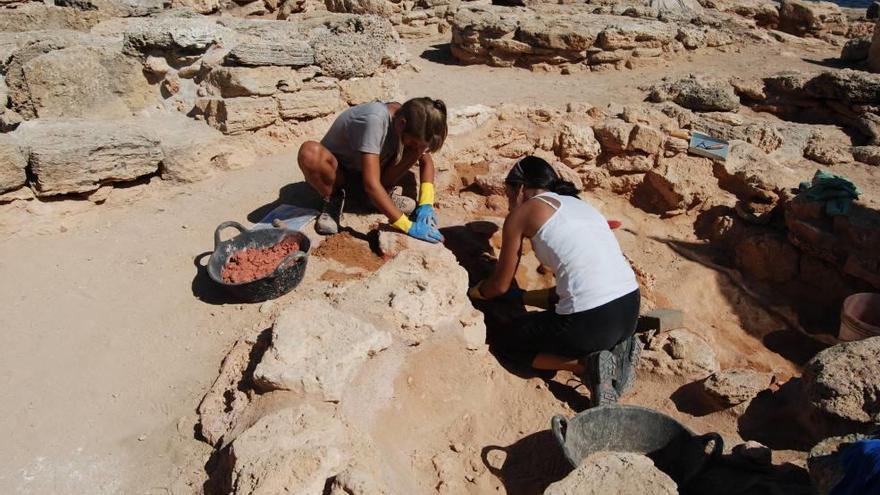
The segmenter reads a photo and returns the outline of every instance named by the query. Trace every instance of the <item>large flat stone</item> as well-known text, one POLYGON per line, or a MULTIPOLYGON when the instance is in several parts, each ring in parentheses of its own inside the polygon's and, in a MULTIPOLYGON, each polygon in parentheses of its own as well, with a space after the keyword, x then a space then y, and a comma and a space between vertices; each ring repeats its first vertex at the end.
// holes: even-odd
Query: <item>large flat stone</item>
POLYGON ((277 99, 270 97, 242 97, 238 98, 214 99, 200 99, 196 104, 204 114, 207 122, 212 126, 227 134, 236 134, 265 127, 274 123, 279 116, 277 99))
POLYGON ((21 64, 20 69, 9 73, 10 96, 13 108, 25 118, 119 118, 128 116, 148 105, 157 95, 142 73, 142 66, 134 59, 123 54, 115 47, 72 46, 39 55, 21 64))
POLYGON ((345 105, 337 88, 327 89, 306 89, 296 92, 277 95, 280 114, 282 118, 302 120, 314 118, 334 113, 345 105))
POLYGON ((302 76, 293 69, 288 67, 227 67, 221 66, 213 69, 209 74, 208 79, 211 85, 224 98, 247 96, 268 96, 280 91, 295 91, 302 87, 302 76))
POLYGON ((157 172, 163 156, 158 139, 136 119, 93 121, 75 119, 65 120, 39 120, 23 122, 14 134, 29 152, 29 164, 35 180, 33 184, 38 195, 45 196, 93 191, 105 183, 131 180, 157 172))
POLYGON ((133 54, 148 54, 155 51, 163 52, 170 51, 177 51, 185 53, 202 53, 212 46, 233 42, 236 37, 232 30, 219 24, 211 18, 199 16, 191 17, 183 17, 165 16, 145 19, 137 19, 130 23, 124 33, 124 48, 127 53, 133 54))
POLYGON ((270 390, 280 389, 293 391, 302 394, 313 394, 327 401, 339 401, 347 385, 361 364, 374 354, 388 347, 392 343, 390 334, 377 328, 353 315, 337 310, 324 299, 305 299, 298 302, 283 312, 273 324, 271 345, 254 371, 254 380, 260 387, 270 390))
POLYGON ((26 174, 25 169, 27 165, 27 159, 23 150, 12 140, 5 136, 0 136, 0 194, 17 189, 25 185, 26 181, 26 174))

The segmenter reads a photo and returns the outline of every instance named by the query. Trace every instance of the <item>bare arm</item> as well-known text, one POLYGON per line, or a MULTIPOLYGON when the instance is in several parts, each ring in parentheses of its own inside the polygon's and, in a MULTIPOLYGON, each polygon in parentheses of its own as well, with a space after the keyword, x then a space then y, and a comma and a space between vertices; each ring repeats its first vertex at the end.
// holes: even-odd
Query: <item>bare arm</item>
POLYGON ((362 164, 363 186, 367 196, 381 213, 385 214, 389 221, 393 223, 401 217, 402 213, 393 203, 387 191, 381 181, 381 168, 378 154, 362 153, 361 158, 362 164))
POLYGON ((513 280, 520 261, 522 242, 527 215, 526 208, 521 206, 512 212, 505 221, 502 232, 502 245, 499 257, 492 274, 481 286, 481 295, 488 299, 494 298, 507 292, 513 280))
POLYGON ((431 153, 424 153, 419 160, 420 169, 419 176, 420 183, 434 183, 435 173, 435 169, 433 159, 431 153))

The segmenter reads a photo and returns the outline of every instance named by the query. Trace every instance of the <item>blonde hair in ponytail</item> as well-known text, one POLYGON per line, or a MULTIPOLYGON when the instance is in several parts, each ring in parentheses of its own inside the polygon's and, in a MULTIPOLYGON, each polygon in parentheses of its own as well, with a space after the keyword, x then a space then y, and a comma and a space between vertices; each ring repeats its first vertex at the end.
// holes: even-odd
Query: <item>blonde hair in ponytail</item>
POLYGON ((393 165, 400 161, 404 153, 403 135, 408 134, 428 144, 428 151, 435 152, 439 150, 444 143, 448 133, 447 122, 447 109, 445 104, 442 100, 425 97, 420 97, 407 100, 394 115, 394 120, 404 119, 404 127, 401 133, 393 132, 389 133, 383 146, 380 157, 382 167, 393 165))

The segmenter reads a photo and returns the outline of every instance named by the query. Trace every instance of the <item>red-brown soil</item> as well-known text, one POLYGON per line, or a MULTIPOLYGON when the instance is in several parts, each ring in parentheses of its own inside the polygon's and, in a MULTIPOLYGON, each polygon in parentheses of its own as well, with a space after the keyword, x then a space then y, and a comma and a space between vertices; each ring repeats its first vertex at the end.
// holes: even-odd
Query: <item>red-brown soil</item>
POLYGON ((314 256, 331 259, 339 262, 346 266, 360 268, 370 272, 374 272, 386 262, 379 255, 372 251, 368 241, 359 239, 355 237, 348 232, 344 232, 325 238, 317 249, 313 252, 314 256))
POLYGON ((222 277, 225 282, 237 284, 257 280, 271 274, 288 255, 299 250, 299 243, 292 237, 287 237, 280 242, 268 248, 260 249, 246 249, 233 253, 223 268, 222 277))

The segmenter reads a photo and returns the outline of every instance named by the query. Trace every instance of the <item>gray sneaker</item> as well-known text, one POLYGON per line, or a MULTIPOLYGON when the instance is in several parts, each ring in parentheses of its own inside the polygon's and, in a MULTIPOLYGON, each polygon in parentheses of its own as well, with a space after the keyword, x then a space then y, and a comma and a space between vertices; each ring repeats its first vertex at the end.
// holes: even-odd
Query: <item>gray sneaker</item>
POLYGON ((619 396, 613 385, 614 380, 617 368, 617 363, 615 357, 611 352, 603 350, 589 354, 585 357, 584 362, 585 369, 584 374, 581 378, 582 382, 590 389, 591 395, 591 402, 593 407, 613 404, 618 402, 619 396))
POLYGON ((617 374, 614 381, 614 387, 618 394, 621 396, 632 388, 635 382, 636 374, 636 369, 641 353, 642 348, 641 343, 635 334, 619 343, 611 350, 617 361, 617 374))
POLYGON ((418 205, 414 199, 404 195, 401 192, 401 188, 398 187, 391 191, 389 194, 393 204, 404 214, 408 216, 411 215, 418 205))
POLYGON ((339 232, 339 224, 342 218, 342 212, 345 200, 345 191, 341 189, 333 193, 329 200, 324 200, 321 211, 316 220, 315 227, 315 231, 321 235, 333 235, 339 232))

